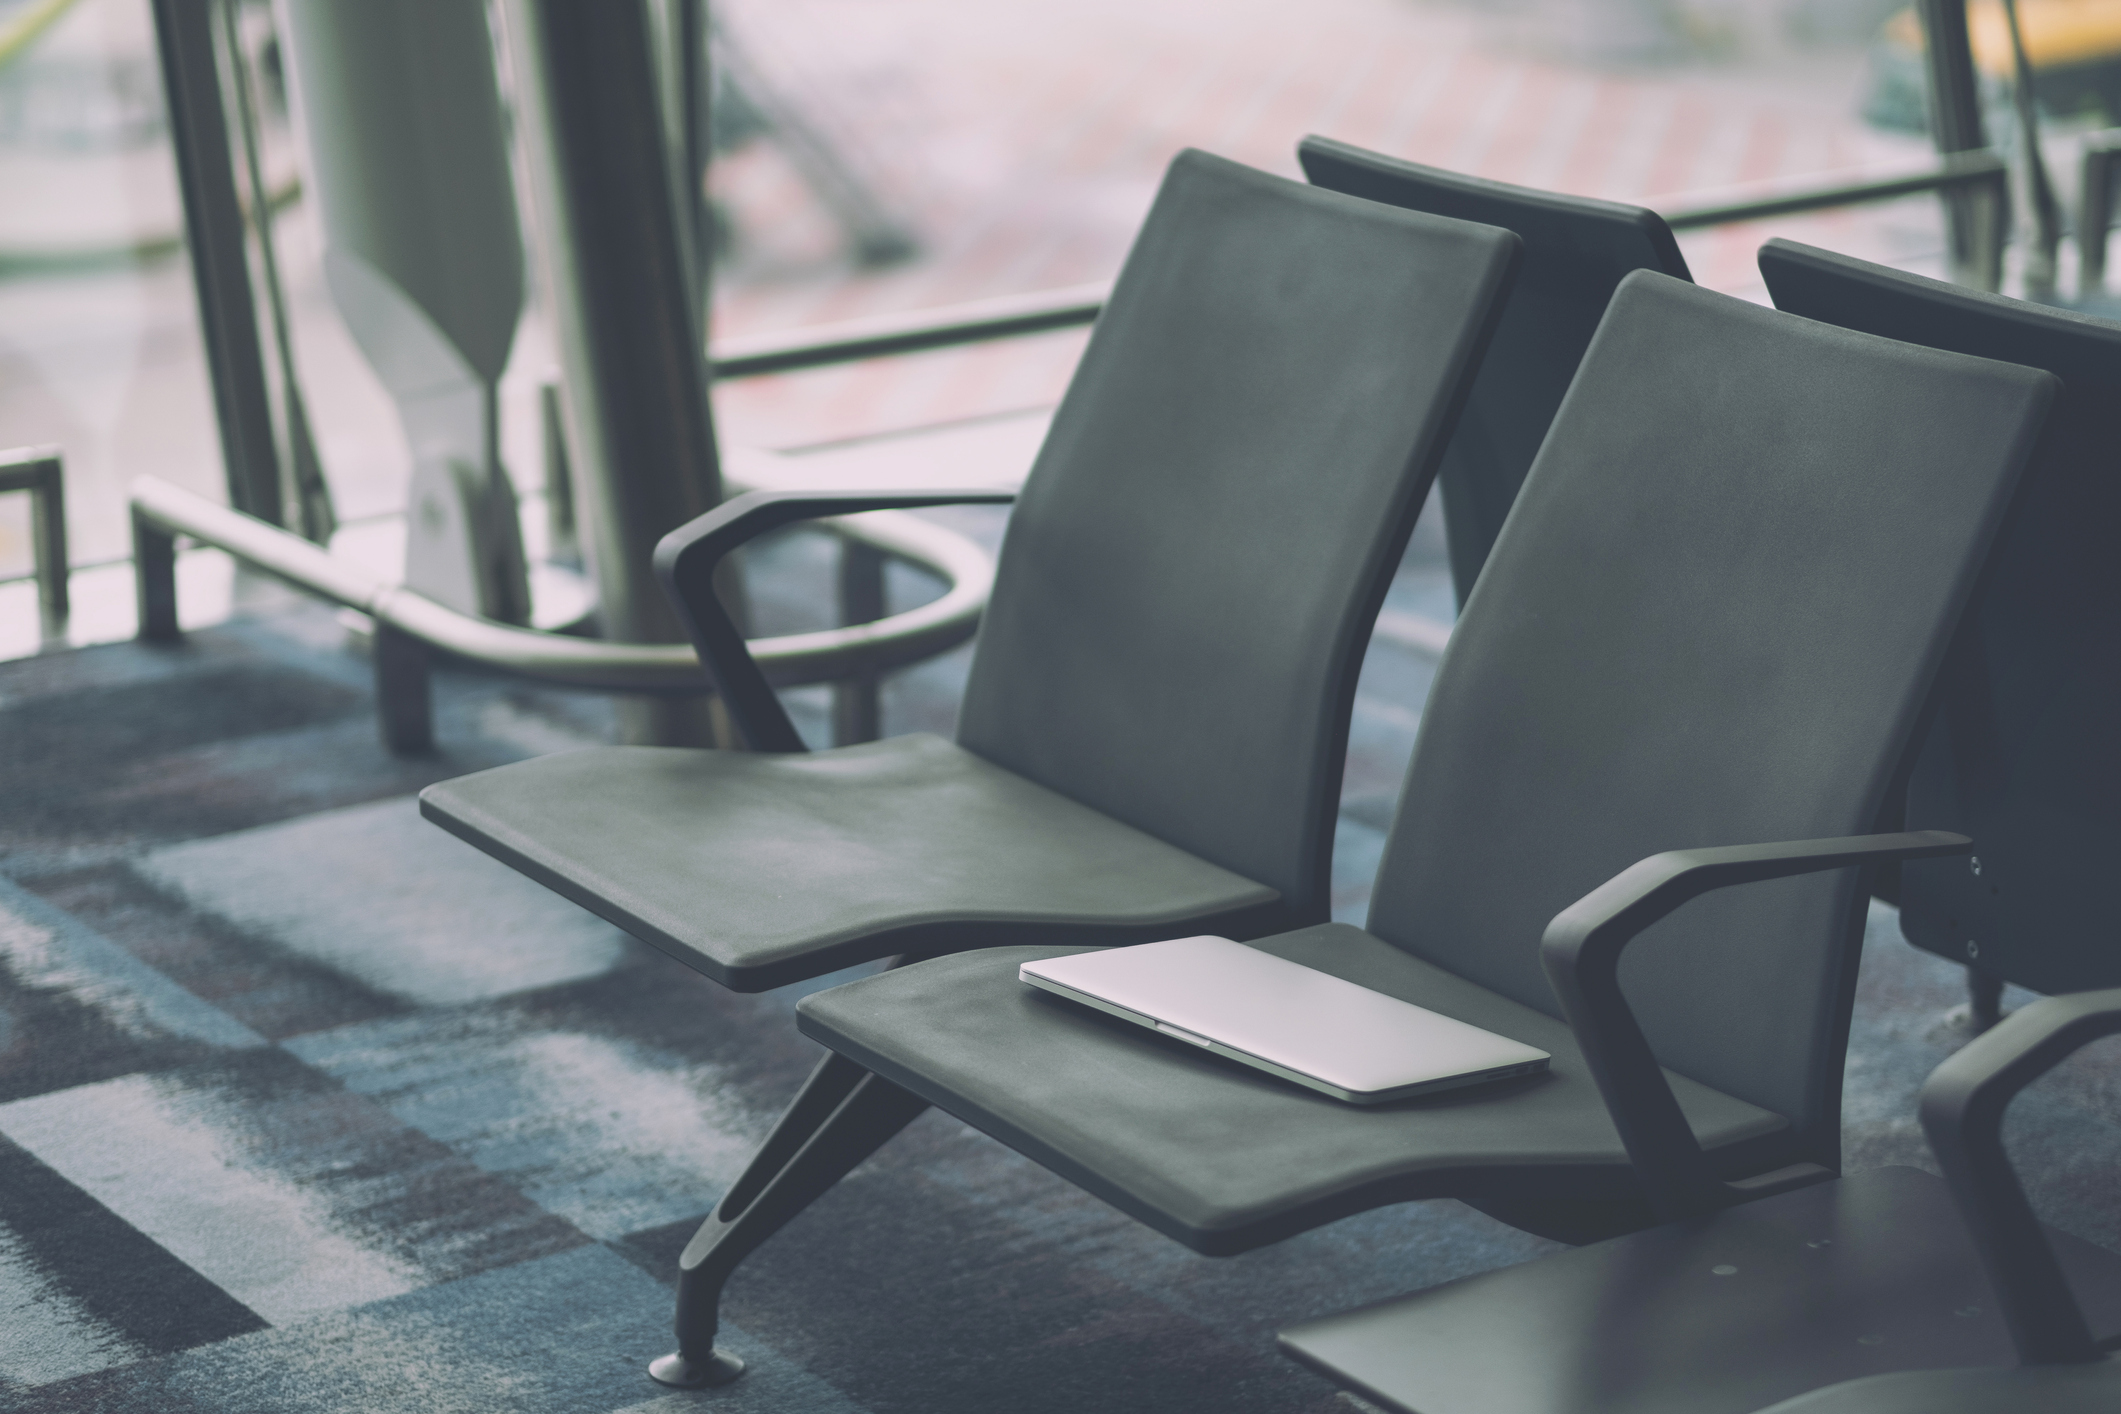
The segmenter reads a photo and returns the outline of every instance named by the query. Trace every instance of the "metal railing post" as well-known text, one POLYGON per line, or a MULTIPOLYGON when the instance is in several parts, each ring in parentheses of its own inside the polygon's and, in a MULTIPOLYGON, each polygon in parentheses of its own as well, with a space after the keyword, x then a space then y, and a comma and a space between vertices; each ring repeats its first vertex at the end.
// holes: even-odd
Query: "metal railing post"
POLYGON ((284 524, 279 465, 247 256, 244 213, 236 189, 215 35, 215 9, 227 0, 152 0, 167 110, 184 211, 187 237, 231 506, 274 524, 284 524))
POLYGON ((2016 140, 2019 173, 2029 218, 2029 237, 2022 270, 2027 298, 2044 299, 2054 295, 2061 220, 2042 150, 2033 70, 2026 51, 2016 0, 2004 0, 2004 11, 2013 57, 2013 104, 2017 119, 2016 140))
MULTIPOLYGON (((1925 37, 1931 130, 1937 150, 1943 155, 1986 148, 1964 0, 1919 0, 1918 11, 1925 37)), ((2008 216, 2006 201, 1991 191, 1975 188, 1946 190, 1942 195, 1946 219, 1950 276, 1955 282, 1987 290, 1999 289, 2008 216)))
POLYGON ((2121 159, 2121 129, 2111 129, 2086 137, 2082 156, 2077 235, 2081 294, 2092 295, 2103 289, 2107 259, 2107 249, 2115 192, 2115 170, 2121 159))
POLYGON ((60 633, 70 613, 69 582, 70 568, 65 513, 63 460, 57 447, 39 446, 0 451, 0 491, 25 491, 31 496, 33 566, 38 585, 43 632, 49 637, 60 633))
POLYGON ((150 642, 174 642, 180 638, 175 579, 176 535, 150 518, 136 505, 131 509, 131 528, 133 541, 138 638, 150 642))

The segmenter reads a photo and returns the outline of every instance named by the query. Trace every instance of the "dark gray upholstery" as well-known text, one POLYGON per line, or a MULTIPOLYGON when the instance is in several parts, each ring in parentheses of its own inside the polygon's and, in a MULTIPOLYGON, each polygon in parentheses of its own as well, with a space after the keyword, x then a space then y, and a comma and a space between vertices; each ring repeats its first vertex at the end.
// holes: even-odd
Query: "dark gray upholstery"
POLYGON ((1643 268, 1686 279, 1689 271, 1672 233, 1658 214, 1645 208, 1520 187, 1410 162, 1313 135, 1300 143, 1298 159, 1313 184, 1383 203, 1513 230, 1525 241, 1520 271, 1439 472, 1454 582, 1461 606, 1469 595, 1615 287, 1630 271, 1643 268))
MULTIPOLYGON (((798 1014, 805 1032, 921 1098, 969 1120, 1202 1250, 1234 1250, 1397 1197, 1452 1191, 1496 1212, 1626 1192, 1632 1173, 1556 1026, 1559 1007, 1538 968, 1542 930, 1560 910, 1639 859, 1670 849, 1855 835, 1871 822, 2052 392, 2047 375, 1830 329, 1640 271, 1623 281, 1440 667, 1377 886, 1368 936, 1346 928, 1255 943, 1422 998, 1556 1052, 1552 1076, 1513 1093, 1486 1089, 1373 1113, 1345 1112, 1199 1054, 1014 996, 1017 953, 964 954, 806 997, 798 1014), (1054 1090, 1073 1083, 1091 1093, 1071 1104, 1054 1090)), ((1652 927, 1622 963, 1627 992, 1665 1065, 1723 1094, 1687 1088, 1697 1135, 1725 1177, 1803 1161, 1838 1166, 1838 1091, 1863 896, 1853 870, 1711 894, 1652 927)))
POLYGON ((2111 1414, 2121 1407, 2121 1360, 2111 1357, 2096 1364, 2084 1365, 1908 1372, 1875 1376, 1807 1394, 1774 1405, 1759 1414, 2111 1414))
MULTIPOLYGON (((2047 999, 2034 1003, 1947 1060, 1924 1088, 1921 1118, 1987 1269, 1991 1294, 2009 1326, 2019 1363, 2016 1368, 1959 1368, 1884 1375, 1825 1388, 1774 1406, 1761 1414, 2104 1414, 2121 1408, 2121 1359, 2095 1358, 2100 1348, 2112 1349, 2115 1312, 2101 1297, 2112 1297, 2115 1281, 2087 1280, 2072 1239, 2040 1228, 2003 1146, 2002 1129, 2011 1098, 2085 1045, 2121 1032, 2121 990, 2047 999)), ((2099 1250, 2108 1267, 2121 1266, 2121 1259, 2099 1250)))
POLYGON ((1280 914, 1275 893, 1011 773, 936 736, 921 734, 818 753, 764 754, 667 748, 609 748, 559 753, 481 776, 440 821, 518 869, 699 970, 753 988, 779 985, 900 947, 982 942, 1000 924, 1017 936, 1063 938, 1088 919, 1101 942, 1132 931, 1146 941, 1175 925, 1219 916, 1245 932, 1280 914))
POLYGON ((1012 516, 960 719, 960 744, 992 761, 1277 890, 1296 915, 1325 916, 1332 827, 1356 664, 1483 345, 1519 242, 1496 231, 1338 197, 1328 209, 1297 198, 1303 187, 1192 153, 1180 159, 1125 268, 1012 516))
MULTIPOLYGON (((1447 1283, 1294 1326, 1278 1334, 1282 1351, 1382 1408, 1409 1414, 1750 1414, 1778 1400, 1884 1373, 2004 1365, 2012 1359, 2011 1339, 1943 1182, 1923 1170, 1888 1166, 1749 1203, 1689 1223, 1663 1226, 1447 1283)), ((2103 1320, 2121 1315, 2121 1258, 2084 1241, 2062 1238, 2062 1256, 2094 1294, 2087 1306, 2103 1320)))
MULTIPOLYGON (((1350 925, 1329 924, 1257 941, 1262 949, 1535 1045, 1553 1054, 1551 1078, 1374 1107, 1350 1106, 1026 987, 1016 979, 1017 966, 1067 949, 1013 948, 962 954, 892 973, 889 986, 845 986, 804 1000, 799 1024, 843 1054, 1008 1143, 1131 1215, 1204 1253, 1224 1254, 1256 1247, 1339 1216, 1387 1203, 1509 1185, 1517 1171, 1537 1167, 1589 1197, 1624 1195, 1620 1142, 1566 1025, 1427 964, 1350 925)), ((1682 1105, 1704 1143, 1722 1149, 1787 1130, 1783 1118, 1671 1075, 1682 1105)))
POLYGON ((1279 1335, 1284 1352, 1388 1409, 1413 1414, 1737 1414, 1845 1411, 2113 1410, 2121 1407, 2121 1371, 2105 1354, 2121 1321, 2121 1255, 2039 1223, 2011 1164, 2001 1135, 2012 1098, 2085 1046, 2121 1032, 2121 989, 2039 1000, 1947 1058, 1923 1086, 1919 1118, 1944 1178, 1903 1166, 1876 1169, 1306 1322, 1279 1335))
MULTIPOLYGON (((1377 935, 1529 1006, 1559 1014, 1535 952, 1555 913, 1635 861, 1667 849, 1858 835, 1870 827, 2039 423, 2029 388, 2052 383, 2021 370, 1862 337, 1638 272, 1624 283, 1531 475, 1490 561, 1495 603, 1475 590, 1434 685, 1368 920, 1377 935)), ((1637 1015, 1665 1065, 1791 1119, 1816 1161, 1838 1167, 1838 1095, 1862 893, 1847 871, 1730 891, 1694 902, 1632 946, 1621 973, 1637 1015)))
POLYGON ((1506 289, 1519 241, 1509 233, 1380 206, 1188 151, 1175 161, 1080 365, 1010 523, 955 745, 928 738, 831 751, 782 762, 616 747, 500 768, 432 786, 421 797, 428 817, 732 987, 753 991, 869 958, 987 943, 1117 940, 1211 925, 1249 936, 1326 918, 1332 831, 1354 687, 1363 647, 1506 289))
POLYGON ((2121 829, 2112 805, 2121 792, 2115 724, 2121 713, 2121 486, 2121 324, 1958 287, 1778 239, 1761 249, 1759 265, 1777 305, 1812 319, 1929 346, 2047 369, 2064 383, 1969 615, 1964 639, 1939 682, 1936 719, 1920 745, 1906 800, 1910 828, 1946 828, 1976 839, 1979 873, 1962 860, 1911 863, 1903 869, 1901 928, 1912 943, 2000 979, 2052 994, 2121 985, 2121 948, 2113 945, 2109 885, 2121 829))

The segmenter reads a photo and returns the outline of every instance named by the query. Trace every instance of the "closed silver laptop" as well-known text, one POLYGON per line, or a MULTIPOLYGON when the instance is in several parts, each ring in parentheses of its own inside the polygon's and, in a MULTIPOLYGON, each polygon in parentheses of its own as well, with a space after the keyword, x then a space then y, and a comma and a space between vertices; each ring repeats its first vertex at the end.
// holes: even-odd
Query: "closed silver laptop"
POLYGON ((1551 1056, 1533 1047, 1222 937, 1198 936, 1064 956, 1021 965, 1021 981, 1347 1102, 1372 1104, 1546 1070, 1551 1056))

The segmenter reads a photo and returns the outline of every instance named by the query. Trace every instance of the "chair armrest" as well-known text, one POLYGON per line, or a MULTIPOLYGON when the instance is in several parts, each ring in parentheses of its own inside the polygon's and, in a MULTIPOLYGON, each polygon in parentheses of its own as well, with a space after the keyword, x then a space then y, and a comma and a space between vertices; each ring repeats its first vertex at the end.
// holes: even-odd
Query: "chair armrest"
MULTIPOLYGON (((1631 866, 1554 917, 1540 945, 1543 964, 1643 1185, 1662 1221, 1675 1221, 1766 1194, 1758 1184, 1733 1186, 1715 1178, 1618 983, 1618 963, 1625 946, 1643 931, 1700 894, 1732 886, 1850 866, 1967 853, 1973 844, 1965 837, 1936 830, 1806 841, 1668 851, 1631 866)), ((1788 1186, 1798 1186, 1805 1175, 1792 1175, 1788 1186)))
POLYGON ((2027 1364, 2079 1363, 2102 1357, 2004 1150, 2000 1130, 2008 1103, 2024 1088, 2087 1043, 2121 1031, 2121 989, 2042 999, 2018 1011, 1944 1061, 1924 1084, 1920 1104, 1921 1122, 1997 1293, 2021 1361, 2027 1364))
POLYGON ((1015 498, 1010 491, 947 490, 890 492, 782 491, 744 493, 669 533, 658 544, 652 561, 658 578, 671 600, 748 750, 767 752, 800 752, 806 748, 714 590, 715 568, 731 551, 762 534, 802 520, 880 510, 968 503, 1007 503, 1015 498))

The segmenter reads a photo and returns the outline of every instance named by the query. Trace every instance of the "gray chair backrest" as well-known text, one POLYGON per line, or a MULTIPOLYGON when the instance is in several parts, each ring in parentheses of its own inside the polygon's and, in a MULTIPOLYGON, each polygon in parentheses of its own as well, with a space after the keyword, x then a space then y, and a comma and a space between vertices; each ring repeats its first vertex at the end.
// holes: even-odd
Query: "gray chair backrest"
POLYGON ((1314 135, 1301 142, 1298 157, 1309 180, 1316 185, 1388 204, 1513 230, 1525 241, 1520 270, 1439 472, 1453 578, 1461 607, 1468 596, 1617 284, 1635 269, 1648 269, 1686 280, 1689 269, 1665 220, 1648 209, 1483 180, 1378 154, 1314 135))
POLYGON ((1331 841, 1354 686, 1368 634, 1492 326, 1520 242, 1507 232, 1378 206, 1190 151, 1175 160, 1106 306, 1011 518, 962 710, 959 741, 986 758, 1279 891, 1296 919, 1324 919, 1328 910, 1331 841))
MULTIPOLYGON (((1924 349, 1804 321, 1646 271, 1623 280, 1440 664, 1376 885, 1369 928, 1385 939, 1550 1015, 1560 1011, 1538 962, 1541 933, 1556 913, 1630 864, 1667 849, 1851 836, 1869 829, 2050 398, 2053 378, 2031 370, 1924 349)), ((1692 902, 1644 934, 1622 961, 1622 984, 1663 1064, 1789 1118, 1809 1153, 1838 1158, 1838 1097, 1863 899, 1850 871, 1728 890, 1692 902)))
POLYGON ((1812 319, 1929 346, 2046 369, 2064 383, 1954 651, 1937 686, 1937 714, 1920 743, 1906 798, 1908 828, 1953 830, 1976 840, 1977 874, 1965 859, 1916 862, 1902 868, 1901 929, 1917 945, 2033 989, 2058 994, 2121 985, 2121 950, 2112 943, 2110 871, 2121 846, 2121 735, 2121 396, 2121 324, 1969 290, 1778 239, 1761 250, 1760 266, 1777 306, 1812 319))

